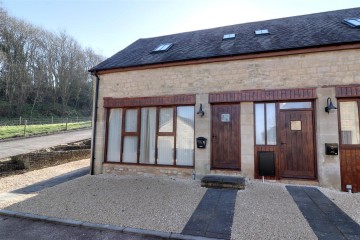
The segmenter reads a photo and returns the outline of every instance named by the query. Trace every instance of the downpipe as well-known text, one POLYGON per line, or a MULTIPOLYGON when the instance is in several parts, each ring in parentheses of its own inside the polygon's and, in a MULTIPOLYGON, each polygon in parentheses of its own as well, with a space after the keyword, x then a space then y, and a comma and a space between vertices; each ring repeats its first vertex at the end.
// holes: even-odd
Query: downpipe
POLYGON ((92 143, 92 150, 90 166, 90 175, 94 175, 95 169, 94 171, 95 159, 95 153, 96 141, 97 123, 98 104, 99 88, 99 83, 100 79, 96 72, 92 72, 92 75, 96 77, 95 88, 94 110, 93 123, 92 143))

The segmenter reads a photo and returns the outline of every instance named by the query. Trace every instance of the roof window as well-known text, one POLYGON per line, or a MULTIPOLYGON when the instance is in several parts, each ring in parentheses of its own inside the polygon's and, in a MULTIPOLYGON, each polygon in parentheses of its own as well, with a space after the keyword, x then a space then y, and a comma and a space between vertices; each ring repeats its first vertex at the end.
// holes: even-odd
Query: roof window
POLYGON ((173 43, 164 43, 162 44, 161 44, 156 48, 152 51, 154 52, 163 52, 169 50, 173 45, 173 43))
POLYGON ((348 19, 346 19, 342 20, 345 21, 343 22, 350 26, 355 28, 359 28, 360 26, 360 18, 352 18, 348 19))
POLYGON ((270 34, 268 29, 259 29, 261 30, 256 30, 255 33, 257 35, 265 35, 270 34))
POLYGON ((232 34, 227 34, 223 35, 223 40, 233 39, 237 36, 236 35, 235 33, 230 33, 232 34))

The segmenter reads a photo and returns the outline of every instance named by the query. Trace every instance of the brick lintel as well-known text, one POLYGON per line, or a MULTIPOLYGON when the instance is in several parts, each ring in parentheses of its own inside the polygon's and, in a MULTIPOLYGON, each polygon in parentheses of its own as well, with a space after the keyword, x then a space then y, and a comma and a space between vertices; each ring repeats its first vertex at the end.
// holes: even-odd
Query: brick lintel
POLYGON ((104 97, 104 107, 107 108, 133 107, 137 107, 158 106, 163 106, 186 105, 195 105, 196 101, 196 98, 194 94, 188 94, 186 95, 161 96, 149 97, 127 98, 118 98, 104 97))
POLYGON ((337 87, 336 88, 336 97, 338 98, 355 97, 360 97, 360 86, 339 86, 337 87))
POLYGON ((267 101, 290 100, 295 100, 316 99, 316 88, 297 88, 295 89, 286 89, 264 90, 246 90, 234 92, 230 92, 212 93, 209 94, 209 103, 216 103, 237 102, 246 102, 267 101))

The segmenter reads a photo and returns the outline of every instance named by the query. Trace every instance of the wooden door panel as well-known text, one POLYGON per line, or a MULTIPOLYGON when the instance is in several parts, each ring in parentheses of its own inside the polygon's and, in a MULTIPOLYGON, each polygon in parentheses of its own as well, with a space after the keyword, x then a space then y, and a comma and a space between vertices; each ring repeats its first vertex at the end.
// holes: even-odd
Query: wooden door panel
POLYGON ((316 178, 315 169, 315 160, 313 130, 313 120, 312 111, 296 110, 292 111, 280 111, 279 117, 280 139, 280 143, 281 163, 280 165, 281 177, 310 178, 316 178))
POLYGON ((340 158, 341 180, 341 187, 343 191, 346 191, 346 185, 352 185, 352 191, 355 192, 360 192, 360 149, 340 149, 340 158))
POLYGON ((240 106, 237 104, 233 104, 229 105, 212 105, 212 110, 212 168, 221 169, 240 169, 240 106))

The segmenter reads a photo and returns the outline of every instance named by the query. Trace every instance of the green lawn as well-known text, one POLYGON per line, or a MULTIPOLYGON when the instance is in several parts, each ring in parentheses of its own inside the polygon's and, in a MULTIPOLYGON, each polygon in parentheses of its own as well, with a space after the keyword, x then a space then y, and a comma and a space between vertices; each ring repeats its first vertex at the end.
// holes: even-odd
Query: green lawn
MULTIPOLYGON (((65 131, 66 130, 66 126, 65 122, 60 124, 54 124, 34 125, 30 125, 26 126, 26 130, 25 134, 26 136, 40 134, 49 133, 61 131, 65 131)), ((4 139, 6 138, 24 136, 24 125, 19 125, 21 126, 0 126, 0 139, 4 139)), ((87 122, 68 123, 67 126, 67 130, 74 129, 84 128, 92 126, 90 121, 87 122)))

